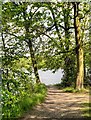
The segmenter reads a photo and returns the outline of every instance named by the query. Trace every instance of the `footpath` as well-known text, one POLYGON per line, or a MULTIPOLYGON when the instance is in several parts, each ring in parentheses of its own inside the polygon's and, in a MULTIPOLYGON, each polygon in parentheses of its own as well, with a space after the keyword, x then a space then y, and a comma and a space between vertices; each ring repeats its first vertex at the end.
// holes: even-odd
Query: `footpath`
POLYGON ((20 119, 18 120, 61 120, 63 118, 83 118, 82 113, 83 106, 82 103, 86 103, 89 102, 89 94, 87 93, 66 93, 61 90, 58 89, 58 88, 51 86, 48 87, 48 91, 45 101, 43 103, 36 106, 31 110, 27 113, 20 119))

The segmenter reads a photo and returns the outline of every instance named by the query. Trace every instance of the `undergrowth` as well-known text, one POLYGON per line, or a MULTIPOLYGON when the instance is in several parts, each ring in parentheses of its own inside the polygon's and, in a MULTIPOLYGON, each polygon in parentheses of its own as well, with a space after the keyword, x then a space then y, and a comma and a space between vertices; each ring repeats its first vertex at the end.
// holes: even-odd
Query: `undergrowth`
POLYGON ((69 87, 65 87, 60 84, 56 84, 55 86, 59 89, 64 91, 63 92, 78 93, 88 93, 89 91, 89 87, 84 88, 80 90, 76 90, 74 86, 69 87))
POLYGON ((88 93, 89 91, 89 89, 86 89, 84 88, 80 90, 76 90, 75 88, 71 87, 68 87, 61 89, 65 92, 78 93, 88 93))
POLYGON ((30 109, 37 104, 38 104, 44 101, 46 94, 46 90, 47 90, 45 86, 43 84, 37 85, 37 83, 34 87, 34 93, 29 96, 25 96, 20 104, 21 105, 21 109, 22 113, 25 111, 29 110, 30 109))
POLYGON ((31 109, 31 108, 37 104, 38 104, 44 101, 45 99, 45 98, 47 91, 46 86, 43 84, 35 84, 32 92, 26 91, 28 90, 21 92, 23 93, 19 95, 21 96, 12 96, 12 94, 8 93, 6 94, 8 95, 10 99, 8 99, 7 103, 4 104, 3 111, 3 115, 2 120, 7 120, 5 119, 9 120, 13 120, 20 117, 26 112, 31 109))
POLYGON ((91 117, 91 102, 89 103, 83 103, 83 107, 85 108, 82 109, 83 115, 81 116, 87 117, 91 117))

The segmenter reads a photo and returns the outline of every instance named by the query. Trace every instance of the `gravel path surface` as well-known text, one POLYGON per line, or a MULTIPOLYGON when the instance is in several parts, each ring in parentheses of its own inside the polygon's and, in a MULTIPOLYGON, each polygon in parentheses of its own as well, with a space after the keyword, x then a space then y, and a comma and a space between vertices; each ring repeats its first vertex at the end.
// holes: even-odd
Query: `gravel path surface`
POLYGON ((55 87, 48 87, 48 93, 46 97, 46 99, 44 103, 38 105, 31 110, 27 113, 20 119, 18 120, 46 120, 44 119, 49 120, 55 120, 59 119, 59 120, 63 118, 81 118, 82 116, 81 108, 82 110, 83 106, 80 104, 86 102, 89 102, 89 94, 87 93, 82 94, 78 93, 64 93, 63 91, 59 90, 55 87))

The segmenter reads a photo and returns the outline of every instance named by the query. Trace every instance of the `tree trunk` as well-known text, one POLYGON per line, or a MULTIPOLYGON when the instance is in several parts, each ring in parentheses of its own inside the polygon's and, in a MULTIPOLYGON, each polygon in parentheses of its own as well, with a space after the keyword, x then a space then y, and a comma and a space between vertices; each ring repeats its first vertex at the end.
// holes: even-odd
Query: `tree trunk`
POLYGON ((30 27, 30 21, 26 19, 26 8, 23 8, 23 17, 25 22, 24 26, 25 26, 26 33, 25 34, 25 39, 27 40, 25 40, 28 44, 30 52, 31 59, 33 67, 36 80, 36 83, 40 83, 40 81, 38 71, 37 62, 35 56, 34 50, 33 49, 32 42, 30 38, 29 25, 30 27))
POLYGON ((57 22, 55 15, 55 14, 52 7, 49 5, 50 11, 51 11, 54 22, 54 24, 58 37, 60 41, 60 49, 63 45, 63 44, 61 40, 61 38, 60 31, 58 27, 57 22))
POLYGON ((40 81, 38 71, 37 64, 34 53, 31 40, 29 40, 28 44, 29 46, 31 58, 34 71, 34 72, 36 79, 36 83, 40 83, 40 81))
POLYGON ((75 33, 76 47, 77 62, 77 74, 76 85, 76 89, 79 90, 83 88, 84 73, 84 61, 83 63, 84 60, 83 49, 81 37, 81 30, 79 16, 78 12, 79 2, 77 3, 73 3, 74 5, 74 23, 75 33))
POLYGON ((26 31, 26 36, 25 34, 27 42, 29 47, 31 58, 32 63, 33 67, 36 80, 36 83, 40 83, 40 81, 39 77, 37 64, 34 51, 33 48, 31 38, 30 40, 29 30, 28 26, 25 27, 26 31))
POLYGON ((26 34, 28 41, 29 42, 27 42, 29 47, 31 58, 32 63, 33 67, 36 80, 36 83, 40 83, 40 81, 38 71, 37 63, 35 57, 33 48, 31 39, 29 37, 29 29, 26 29, 26 34))
MULTIPOLYGON (((64 4, 62 9, 64 16, 64 25, 65 31, 64 29, 65 33, 65 48, 67 52, 69 49, 70 36, 69 31, 69 12, 70 14, 69 7, 69 3, 65 3, 67 4, 64 4)), ((65 57, 64 55, 65 59, 64 57, 65 65, 65 69, 64 67, 65 74, 66 86, 70 86, 71 85, 70 82, 69 78, 70 76, 70 66, 71 68, 70 63, 70 56, 68 56, 68 53, 65 53, 65 57)))

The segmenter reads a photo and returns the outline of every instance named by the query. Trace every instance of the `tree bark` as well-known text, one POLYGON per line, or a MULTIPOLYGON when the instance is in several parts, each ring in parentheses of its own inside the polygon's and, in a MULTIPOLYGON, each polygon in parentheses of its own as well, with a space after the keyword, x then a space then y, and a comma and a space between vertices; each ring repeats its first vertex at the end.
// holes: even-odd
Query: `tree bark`
MULTIPOLYGON (((67 3, 63 5, 62 9, 64 17, 64 26, 65 30, 64 28, 65 36, 65 48, 68 52, 69 48, 70 39, 69 28, 69 18, 68 20, 69 16, 69 12, 70 14, 69 9, 69 3, 67 3)), ((66 85, 64 86, 70 86, 71 85, 70 82, 69 78, 70 74, 70 66, 71 68, 70 61, 70 55, 69 57, 67 52, 65 55, 64 62, 65 60, 65 69, 64 67, 65 75, 66 85)))
POLYGON ((81 30, 79 16, 78 10, 79 8, 79 2, 77 3, 73 3, 74 5, 74 21, 75 35, 76 45, 77 47, 76 48, 77 62, 77 74, 76 85, 76 89, 79 90, 83 88, 84 73, 84 56, 82 43, 81 36, 81 30))
POLYGON ((27 27, 25 27, 26 31, 26 38, 28 41, 27 42, 29 47, 31 58, 32 63, 33 67, 36 80, 36 83, 40 83, 40 80, 38 72, 37 62, 35 56, 34 50, 33 49, 32 42, 30 38, 29 32, 29 28, 27 27))
POLYGON ((63 45, 61 39, 60 31, 58 27, 57 22, 55 15, 55 14, 52 7, 49 5, 49 8, 52 14, 53 19, 55 28, 59 39, 60 41, 60 49, 63 45))
POLYGON ((27 40, 25 40, 27 43, 29 47, 31 59, 33 67, 36 80, 36 83, 40 83, 40 80, 38 72, 37 62, 35 57, 35 53, 33 49, 32 41, 31 41, 29 29, 30 23, 30 21, 26 19, 26 8, 24 9, 23 7, 23 11, 24 25, 26 33, 25 34, 25 39, 27 40))
POLYGON ((28 44, 29 46, 31 58, 34 71, 34 72, 36 79, 36 83, 40 83, 40 80, 38 72, 37 64, 34 53, 31 40, 29 40, 28 44))

